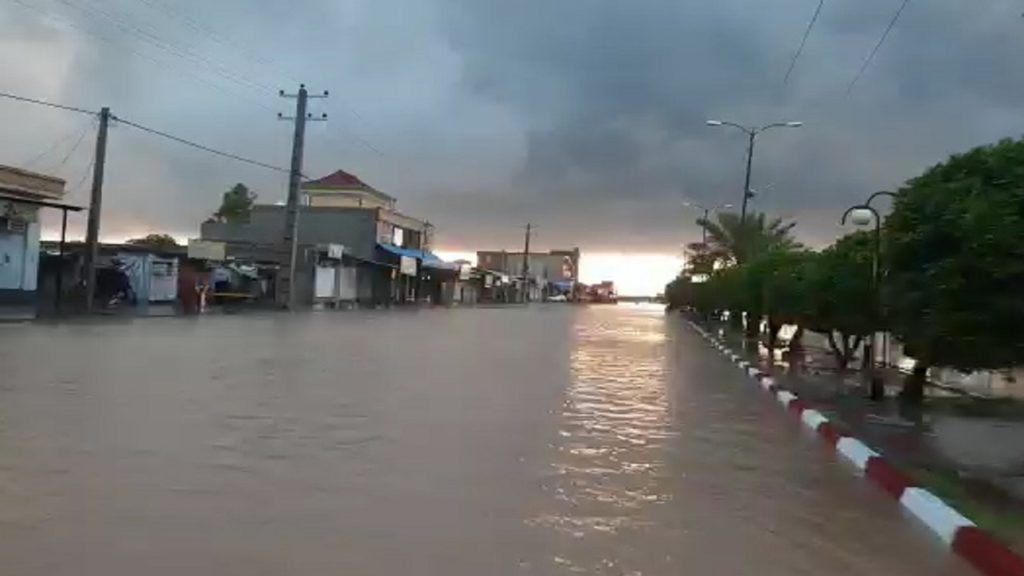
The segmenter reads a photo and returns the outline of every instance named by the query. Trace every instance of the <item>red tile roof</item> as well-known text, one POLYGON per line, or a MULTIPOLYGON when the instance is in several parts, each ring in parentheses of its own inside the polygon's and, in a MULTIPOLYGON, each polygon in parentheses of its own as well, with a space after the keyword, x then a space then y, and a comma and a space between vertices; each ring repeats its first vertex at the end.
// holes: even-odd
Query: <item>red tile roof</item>
POLYGON ((361 190, 369 192, 389 200, 394 200, 394 198, 378 190, 367 184, 356 176, 341 169, 319 179, 305 182, 301 187, 306 190, 326 189, 349 190, 361 190))
POLYGON ((358 177, 343 170, 338 170, 328 175, 316 180, 309 181, 304 184, 304 187, 315 188, 361 189, 370 189, 371 187, 364 182, 358 177))

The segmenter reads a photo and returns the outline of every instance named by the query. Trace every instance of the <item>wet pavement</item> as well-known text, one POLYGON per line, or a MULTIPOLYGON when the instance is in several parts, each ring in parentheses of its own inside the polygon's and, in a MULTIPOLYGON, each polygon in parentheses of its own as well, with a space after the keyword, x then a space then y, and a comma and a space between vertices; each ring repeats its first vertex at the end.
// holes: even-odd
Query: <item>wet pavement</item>
POLYGON ((617 575, 972 574, 971 570, 876 487, 855 477, 850 468, 676 318, 649 307, 536 306, 528 309, 439 310, 236 316, 56 325, 0 325, 0 566, 10 575, 219 575, 342 574, 351 575, 608 574, 617 575))

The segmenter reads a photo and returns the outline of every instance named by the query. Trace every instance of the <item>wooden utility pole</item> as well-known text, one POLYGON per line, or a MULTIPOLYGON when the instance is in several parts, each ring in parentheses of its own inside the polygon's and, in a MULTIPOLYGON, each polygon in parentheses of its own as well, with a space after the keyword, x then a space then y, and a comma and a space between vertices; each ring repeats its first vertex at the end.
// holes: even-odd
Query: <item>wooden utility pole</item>
POLYGON ((99 234, 107 139, 109 123, 111 116, 109 107, 103 107, 99 114, 99 126, 97 136, 90 201, 87 223, 86 242, 83 266, 83 275, 82 279, 85 285, 85 310, 90 313, 93 309, 96 290, 96 261, 98 257, 99 234))
POLYGON ((533 224, 529 223, 526 225, 525 240, 524 253, 522 269, 523 281, 523 302, 529 302, 529 275, 530 269, 529 265, 531 233, 533 224))
MULTIPOLYGON (((280 247, 280 263, 278 288, 277 293, 278 304, 294 311, 298 304, 294 281, 296 276, 299 236, 299 209, 301 198, 301 186, 306 122, 314 120, 326 120, 326 113, 315 119, 307 112, 307 104, 310 97, 304 84, 301 84, 298 93, 293 95, 280 91, 279 96, 296 99, 296 109, 295 116, 291 118, 278 114, 279 119, 294 120, 293 142, 287 199, 285 211, 285 224, 280 247)), ((311 96, 315 98, 325 98, 330 94, 325 90, 322 95, 311 96)))

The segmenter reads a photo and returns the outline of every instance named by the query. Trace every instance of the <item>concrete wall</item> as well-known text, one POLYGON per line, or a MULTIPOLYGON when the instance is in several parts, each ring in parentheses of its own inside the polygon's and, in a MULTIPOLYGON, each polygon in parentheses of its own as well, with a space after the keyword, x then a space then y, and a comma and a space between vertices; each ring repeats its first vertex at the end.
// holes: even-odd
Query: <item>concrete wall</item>
POLYGON ((364 191, 318 190, 307 190, 306 193, 310 207, 345 207, 368 208, 393 208, 394 202, 380 198, 364 191))
MULTIPOLYGON (((376 243, 376 210, 372 209, 325 207, 301 207, 299 218, 299 243, 305 245, 334 243, 344 245, 347 252, 359 258, 374 259, 376 243)), ((242 224, 206 223, 201 224, 201 236, 203 240, 230 242, 247 242, 269 245, 279 242, 283 234, 285 215, 284 206, 261 206, 253 207, 249 223, 242 224)))

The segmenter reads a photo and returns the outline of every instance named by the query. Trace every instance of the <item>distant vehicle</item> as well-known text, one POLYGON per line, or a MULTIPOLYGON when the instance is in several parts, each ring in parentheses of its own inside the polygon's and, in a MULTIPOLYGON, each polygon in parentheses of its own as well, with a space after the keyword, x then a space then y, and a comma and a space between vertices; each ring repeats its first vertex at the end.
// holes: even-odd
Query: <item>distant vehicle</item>
POLYGON ((568 298, 563 294, 556 294, 558 295, 551 296, 547 298, 547 302, 567 302, 568 298))

